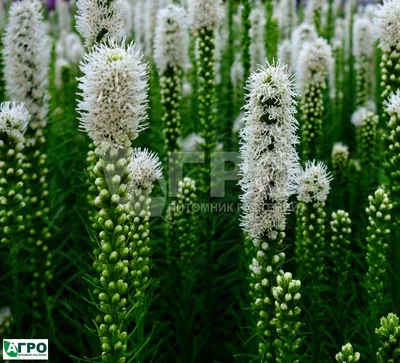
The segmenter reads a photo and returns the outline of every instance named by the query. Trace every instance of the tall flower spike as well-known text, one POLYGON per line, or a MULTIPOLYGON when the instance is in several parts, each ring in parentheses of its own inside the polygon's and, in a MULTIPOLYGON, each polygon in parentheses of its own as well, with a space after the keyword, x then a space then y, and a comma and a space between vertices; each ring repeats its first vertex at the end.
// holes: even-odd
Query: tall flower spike
POLYGON ((326 247, 324 236, 325 230, 325 205, 330 189, 331 176, 327 169, 326 165, 321 162, 312 162, 308 161, 300 181, 298 196, 299 203, 296 212, 297 216, 296 239, 296 255, 298 262, 300 275, 303 282, 310 290, 310 297, 311 303, 315 309, 320 302, 319 291, 325 280, 326 275, 324 258, 326 247), (309 283, 313 281, 312 285, 309 283))
POLYGON ((336 93, 334 99, 334 119, 335 125, 341 126, 343 117, 343 102, 344 96, 343 92, 344 86, 344 74, 343 70, 345 67, 344 40, 344 19, 340 18, 336 18, 335 25, 335 29, 334 36, 332 40, 332 51, 334 62, 334 79, 335 89, 336 93))
POLYGON ((248 93, 245 106, 244 126, 240 132, 242 146, 240 150, 241 158, 240 172, 242 177, 239 183, 244 193, 241 197, 243 211, 241 225, 254 244, 256 254, 250 267, 251 273, 251 295, 254 302, 252 306, 257 319, 257 331, 261 339, 259 343, 259 353, 262 359, 272 359, 279 354, 272 347, 277 334, 270 328, 274 310, 274 296, 270 293, 285 257, 282 245, 287 214, 289 210, 289 196, 296 191, 300 168, 295 146, 299 142, 296 135, 297 123, 294 117, 296 106, 294 98, 298 95, 295 90, 291 73, 286 66, 279 63, 275 66, 268 66, 252 73, 247 85, 248 93))
POLYGON ((77 0, 76 27, 78 31, 84 39, 86 47, 91 47, 95 44, 105 42, 111 39, 120 39, 124 34, 124 22, 122 10, 122 0, 77 0))
POLYGON ((391 193, 396 209, 398 209, 400 205, 400 134, 399 130, 400 122, 400 90, 397 90, 396 93, 391 94, 388 100, 384 104, 385 111, 388 115, 390 117, 388 127, 389 125, 390 132, 388 139, 389 148, 386 151, 386 157, 388 161, 386 168, 387 168, 387 172, 390 178, 390 187, 391 193))
POLYGON ((291 44, 290 40, 286 39, 285 38, 278 46, 278 59, 285 64, 289 65, 290 67, 291 63, 291 54, 292 50, 291 48, 291 44))
POLYGON ((343 346, 342 347, 340 352, 336 354, 335 359, 337 362, 344 363, 354 363, 359 362, 361 357, 360 353, 356 352, 355 353, 352 346, 349 342, 343 346))
POLYGON ((251 26, 249 32, 249 36, 251 40, 250 47, 250 64, 251 62, 250 71, 256 71, 259 65, 264 64, 265 60, 265 15, 264 10, 261 3, 257 2, 254 7, 250 14, 250 20, 251 26))
POLYGON ((305 13, 306 19, 309 24, 314 24, 315 27, 319 36, 323 36, 323 22, 324 8, 325 2, 322 0, 311 0, 307 2, 307 7, 306 5, 305 13))
POLYGON ((209 196, 211 165, 211 152, 215 150, 216 136, 216 100, 215 77, 215 31, 217 27, 222 19, 223 11, 221 0, 191 0, 189 4, 189 15, 192 28, 196 38, 196 56, 197 66, 199 113, 199 119, 201 126, 201 135, 205 141, 202 147, 205 154, 205 161, 202 167, 202 177, 199 189, 202 193, 204 198, 208 198, 209 196))
POLYGON ((372 91, 374 72, 373 73, 374 49, 372 30, 372 22, 367 18, 359 16, 355 18, 353 28, 353 54, 355 59, 356 81, 356 102, 357 106, 364 106, 371 97, 373 93, 372 91))
POLYGON ((400 326, 399 319, 397 315, 393 313, 389 313, 387 317, 382 317, 380 321, 380 327, 375 330, 376 335, 377 335, 380 342, 380 346, 376 355, 378 363, 394 363, 400 356, 400 326))
MULTIPOLYGON (((188 50, 189 49, 188 32, 186 21, 186 13, 183 7, 175 5, 171 5, 161 10, 158 15, 157 26, 155 33, 154 46, 154 57, 160 78, 161 94, 161 102, 163 106, 163 117, 162 115, 164 129, 166 156, 171 152, 179 152, 178 140, 180 133, 181 124, 180 115, 180 103, 182 95, 182 78, 184 70, 189 63, 188 50)), ((166 163, 173 160, 166 157, 166 163)), ((169 170, 170 176, 174 170, 169 170)))
POLYGON ((387 252, 388 248, 387 239, 390 233, 391 221, 391 213, 392 205, 386 192, 382 189, 377 189, 374 194, 368 197, 369 202, 369 206, 366 210, 368 217, 369 224, 367 227, 367 248, 366 259, 368 266, 365 283, 366 288, 369 298, 371 314, 379 314, 383 306, 388 264, 387 259, 387 252))
POLYGON ((145 49, 146 55, 150 57, 153 51, 154 36, 157 23, 157 17, 159 10, 163 8, 166 2, 165 0, 145 0, 144 5, 144 25, 145 33, 144 31, 145 49))
POLYGON ((35 0, 31 1, 25 0, 20 2, 16 2, 12 4, 9 15, 9 23, 6 28, 3 40, 4 47, 3 54, 5 65, 4 71, 6 83, 6 89, 9 96, 12 100, 19 102, 23 102, 30 113, 32 117, 27 134, 30 143, 44 143, 44 138, 42 137, 43 129, 46 124, 45 120, 48 110, 47 102, 49 97, 47 90, 48 86, 48 68, 50 57, 50 47, 46 33, 41 12, 41 3, 35 0))
POLYGON ((301 121, 302 160, 309 160, 319 156, 320 139, 322 134, 322 121, 324 113, 324 103, 323 94, 326 87, 326 79, 328 74, 332 75, 333 64, 332 51, 325 39, 319 38, 317 40, 305 44, 299 56, 298 73, 301 96, 302 96, 300 103, 301 121))
MULTIPOLYGON (((8 246, 10 253, 6 255, 4 268, 7 268, 13 276, 13 288, 15 292, 11 301, 16 325, 16 331, 20 333, 23 307, 23 304, 29 304, 28 296, 22 292, 20 282, 22 279, 20 272, 23 261, 22 255, 26 255, 26 251, 31 247, 27 242, 27 238, 24 232, 27 228, 25 207, 27 203, 24 167, 25 160, 24 149, 24 136, 30 117, 28 112, 23 105, 19 105, 14 103, 7 102, 0 105, 0 219, 0 243, 8 246)), ((8 326, 3 326, 1 310, 0 312, 0 336, 7 336, 1 334, 1 330, 8 326)), ((7 329, 4 333, 10 333, 7 329)))
POLYGON ((82 92, 82 99, 78 104, 78 111, 80 115, 80 128, 87 133, 96 145, 98 153, 104 155, 109 149, 128 148, 141 130, 145 127, 144 122, 147 117, 147 66, 141 63, 141 55, 134 45, 123 43, 119 46, 116 42, 112 42, 108 45, 95 45, 92 52, 86 55, 80 69, 84 75, 80 78, 79 88, 82 92))
POLYGON ((142 306, 147 301, 142 299, 145 295, 146 290, 149 284, 150 259, 149 232, 150 207, 151 203, 150 195, 152 191, 154 182, 162 178, 162 173, 161 164, 156 154, 146 149, 135 149, 132 159, 128 167, 131 181, 128 185, 128 191, 131 196, 129 203, 131 208, 127 219, 130 221, 130 243, 129 247, 131 259, 130 265, 131 277, 133 278, 134 294, 136 302, 142 306))
POLYGON ((387 100, 391 92, 395 92, 399 88, 398 81, 400 77, 400 26, 398 20, 400 16, 400 0, 384 0, 376 9, 374 20, 375 34, 379 41, 379 46, 383 52, 380 65, 381 71, 381 84, 382 94, 381 96, 383 101, 387 100))
POLYGON ((282 0, 279 4, 279 25, 280 35, 282 39, 287 40, 291 39, 292 32, 295 27, 297 23, 296 0, 282 0))

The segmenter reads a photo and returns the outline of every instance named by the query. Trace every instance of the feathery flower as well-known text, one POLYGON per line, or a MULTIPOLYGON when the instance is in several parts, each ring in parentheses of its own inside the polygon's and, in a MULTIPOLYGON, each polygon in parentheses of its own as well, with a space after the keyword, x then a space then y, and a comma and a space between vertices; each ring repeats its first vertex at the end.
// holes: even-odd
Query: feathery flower
POLYGON ((194 31, 197 32, 202 29, 211 30, 215 30, 220 23, 223 17, 223 9, 221 0, 190 0, 189 5, 189 11, 190 23, 194 31))
POLYGON ((80 128, 87 133, 96 145, 99 153, 104 154, 111 148, 128 148, 139 133, 144 127, 143 123, 147 117, 146 111, 147 105, 147 66, 141 63, 141 55, 134 45, 118 45, 115 41, 107 45, 95 45, 92 53, 85 55, 81 68, 84 76, 80 78, 79 88, 82 92, 82 99, 77 106, 80 114, 80 128))
POLYGON ((298 200, 307 203, 325 203, 329 193, 330 189, 330 184, 332 177, 329 172, 326 165, 322 162, 318 162, 314 161, 307 161, 306 164, 305 169, 300 179, 298 195, 298 200))
POLYGON ((123 15, 122 0, 77 0, 76 28, 85 41, 85 46, 91 47, 96 43, 104 42, 111 39, 120 39, 124 34, 124 20, 123 15))
POLYGON ((157 17, 157 26, 155 30, 154 47, 154 58, 158 69, 161 74, 168 68, 185 68, 189 62, 188 51, 188 32, 186 20, 186 13, 184 8, 180 6, 171 4, 167 7, 160 10, 157 17))
POLYGON ((24 142, 24 135, 27 129, 30 119, 30 115, 28 111, 23 104, 17 104, 14 102, 5 102, 0 105, 0 133, 5 133, 8 137, 12 139, 18 144, 24 142))
POLYGON ((379 47, 384 51, 390 51, 392 48, 395 49, 400 45, 400 25, 398 21, 400 14, 400 0, 384 0, 383 4, 379 4, 376 9, 374 20, 375 34, 377 39, 379 39, 379 47))
POLYGON ((131 194, 133 194, 140 189, 144 195, 149 195, 152 190, 154 182, 162 178, 162 166, 157 154, 147 149, 141 150, 140 148, 136 148, 133 153, 133 157, 131 161, 128 166, 128 170, 131 176, 131 181, 128 187, 131 194))
POLYGON ((23 102, 30 113, 32 117, 32 121, 29 125, 28 138, 32 138, 31 142, 35 143, 34 134, 41 135, 41 130, 46 124, 45 119, 48 109, 47 103, 48 99, 48 68, 50 57, 50 48, 44 26, 43 19, 41 12, 41 3, 35 0, 31 1, 24 0, 12 4, 9 15, 10 19, 4 35, 4 48, 3 53, 5 65, 4 71, 6 82, 6 89, 11 99, 17 102, 23 102))
POLYGON ((291 39, 292 49, 291 64, 294 69, 297 69, 299 60, 299 56, 304 44, 315 41, 317 38, 317 34, 316 30, 314 26, 307 23, 302 23, 294 29, 292 35, 291 39))
POLYGON ((295 103, 294 98, 297 94, 293 86, 292 77, 287 67, 279 63, 275 66, 261 68, 256 72, 252 73, 247 85, 249 93, 245 107, 246 113, 243 121, 245 125, 240 134, 242 139, 241 156, 242 160, 241 167, 242 179, 239 183, 245 193, 241 197, 243 204, 243 212, 242 227, 254 240, 263 236, 272 236, 277 232, 285 229, 285 215, 289 207, 288 200, 289 196, 295 192, 299 174, 298 157, 294 147, 298 142, 296 134, 297 124, 294 117, 295 109, 295 103))

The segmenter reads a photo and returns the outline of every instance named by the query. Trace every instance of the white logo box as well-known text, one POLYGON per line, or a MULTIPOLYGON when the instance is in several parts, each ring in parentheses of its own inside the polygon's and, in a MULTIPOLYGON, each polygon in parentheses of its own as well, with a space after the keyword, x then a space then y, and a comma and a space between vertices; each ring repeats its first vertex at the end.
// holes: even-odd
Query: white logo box
POLYGON ((48 339, 3 339, 3 360, 48 360, 48 339))

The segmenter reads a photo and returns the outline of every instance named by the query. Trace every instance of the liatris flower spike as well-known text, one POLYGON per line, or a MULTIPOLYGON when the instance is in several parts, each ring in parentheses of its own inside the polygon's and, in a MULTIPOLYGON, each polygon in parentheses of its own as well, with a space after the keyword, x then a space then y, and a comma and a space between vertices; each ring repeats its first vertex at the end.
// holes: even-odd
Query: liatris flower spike
POLYGON ((348 179, 349 152, 348 146, 343 144, 339 142, 334 144, 331 155, 332 161, 332 169, 334 178, 336 183, 343 185, 348 179))
POLYGON ((44 143, 43 129, 46 125, 46 118, 48 110, 47 101, 48 103, 48 67, 50 59, 50 45, 46 34, 41 11, 41 3, 35 0, 31 1, 26 0, 19 2, 14 2, 11 7, 9 15, 9 23, 5 31, 3 41, 4 46, 3 55, 5 63, 4 72, 7 93, 12 100, 19 102, 23 102, 30 113, 32 118, 26 136, 29 144, 44 143))
POLYGON ((395 363, 399 359, 400 355, 400 326, 399 319, 397 315, 393 313, 389 313, 387 317, 382 317, 380 321, 381 324, 380 327, 375 330, 376 335, 377 335, 380 342, 380 346, 376 355, 378 363, 395 363))
POLYGON ((113 359, 124 363, 127 355, 127 335, 124 323, 127 312, 131 308, 126 297, 128 292, 130 248, 129 244, 130 230, 128 202, 132 199, 129 190, 131 177, 128 166, 132 155, 131 141, 137 137, 146 118, 147 96, 147 67, 140 62, 141 56, 133 45, 119 45, 112 40, 108 45, 95 45, 92 52, 85 56, 85 60, 81 67, 84 76, 80 78, 79 87, 82 91, 82 99, 77 106, 80 116, 81 128, 89 134, 96 146, 95 154, 89 159, 93 162, 97 162, 92 171, 98 194, 94 201, 94 206, 100 209, 93 218, 96 223, 94 230, 100 239, 98 247, 94 249, 95 266, 100 275, 99 279, 93 279, 95 287, 94 294, 98 296, 100 313, 96 318, 98 331, 102 345, 102 361, 113 359))
POLYGON ((344 363, 354 363, 359 362, 361 357, 360 353, 356 352, 354 352, 354 350, 351 344, 349 343, 348 343, 343 346, 342 347, 340 352, 336 354, 335 358, 337 362, 344 363))
POLYGON ((308 161, 306 165, 300 181, 298 196, 299 203, 296 211, 297 215, 296 246, 296 254, 302 279, 305 283, 309 281, 315 281, 314 286, 321 285, 325 279, 325 267, 324 256, 326 251, 324 238, 326 213, 325 210, 325 205, 330 189, 331 176, 327 169, 326 165, 321 162, 312 162, 308 161))
POLYGON ((296 134, 296 121, 294 117, 296 103, 294 99, 297 95, 294 89, 293 79, 287 67, 279 63, 275 66, 268 66, 252 73, 247 85, 249 91, 245 107, 244 126, 240 132, 242 145, 240 151, 242 161, 240 167, 242 178, 239 183, 244 193, 241 197, 243 214, 241 224, 243 229, 253 241, 256 253, 250 266, 251 274, 251 295, 254 302, 252 306, 257 317, 257 331, 261 339, 259 350, 260 357, 271 359, 275 356, 272 346, 275 337, 270 324, 273 317, 274 298, 271 291, 285 256, 282 245, 282 241, 285 235, 286 215, 289 209, 288 197, 296 191, 300 170, 295 146, 298 142, 296 134))
MULTIPOLYGON (((179 152, 178 140, 181 131, 180 118, 180 103, 182 95, 182 78, 184 70, 189 63, 188 48, 189 50, 188 31, 186 21, 186 13, 184 8, 176 5, 171 5, 159 11, 155 33, 154 46, 154 57, 160 78, 161 94, 161 100, 163 107, 163 120, 166 151, 167 157, 170 152, 179 152)), ((170 176, 173 171, 169 170, 170 176)), ((172 161, 167 158, 166 161, 172 161)))
POLYGON ((323 97, 327 84, 326 79, 328 75, 332 73, 333 61, 331 48, 325 39, 319 38, 317 40, 305 44, 300 54, 298 68, 298 73, 301 97, 300 105, 301 121, 300 119, 301 128, 302 160, 306 161, 318 157, 319 153, 319 149, 322 132, 322 123, 324 112, 324 101, 323 97))
POLYGON ((390 232, 391 211, 392 207, 388 194, 384 190, 380 188, 373 195, 368 197, 369 202, 369 206, 366 210, 368 217, 369 224, 367 227, 367 248, 366 259, 368 266, 368 270, 366 276, 365 284, 370 301, 370 307, 372 314, 379 314, 383 306, 385 288, 386 286, 388 262, 387 261, 387 254, 388 248, 387 239, 390 232))
POLYGON ((256 2, 254 7, 250 14, 250 20, 251 26, 249 32, 249 36, 251 40, 250 47, 250 70, 253 71, 257 70, 258 66, 265 62, 265 29, 266 23, 264 10, 260 2, 256 2))
POLYGON ((146 149, 134 149, 133 157, 128 167, 129 173, 131 177, 131 181, 128 185, 128 191, 130 195, 130 211, 128 217, 130 224, 129 240, 131 241, 129 247, 131 257, 130 268, 130 272, 133 279, 134 293, 135 299, 140 300, 144 295, 149 283, 149 272, 150 268, 149 259, 150 253, 149 240, 149 232, 150 206, 151 202, 150 195, 152 191, 154 182, 162 178, 162 168, 158 156, 146 149))

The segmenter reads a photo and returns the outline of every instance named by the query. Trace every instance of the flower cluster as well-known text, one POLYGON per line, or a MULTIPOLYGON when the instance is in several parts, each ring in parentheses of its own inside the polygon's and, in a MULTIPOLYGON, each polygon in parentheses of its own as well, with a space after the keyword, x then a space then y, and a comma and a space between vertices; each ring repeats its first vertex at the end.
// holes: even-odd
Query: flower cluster
POLYGON ((216 29, 222 19, 223 15, 223 9, 221 0, 190 0, 189 7, 190 23, 193 29, 197 32, 201 30, 201 29, 212 30, 216 29))
POLYGON ((321 162, 312 161, 307 161, 306 164, 305 169, 300 179, 298 194, 298 200, 307 203, 325 203, 329 193, 330 189, 330 183, 332 178, 325 164, 321 162))
POLYGON ((243 204, 243 211, 242 226, 252 239, 263 237, 273 237, 277 231, 283 231, 285 227, 285 215, 289 208, 288 197, 296 191, 300 170, 295 146, 298 142, 296 134, 297 124, 294 116, 296 104, 294 98, 297 94, 294 88, 291 75, 287 67, 278 63, 276 66, 269 66, 252 73, 247 85, 249 93, 245 107, 244 126, 240 133, 242 139, 241 154, 242 162, 240 166, 242 178, 239 183, 244 193, 241 197, 243 204))
POLYGON ((380 346, 376 355, 378 363, 395 362, 400 356, 400 326, 399 319, 397 315, 393 313, 389 313, 387 317, 382 317, 380 321, 381 325, 375 332, 378 337, 380 342, 380 346))
POLYGON ((337 362, 344 363, 354 363, 359 362, 361 357, 360 353, 356 352, 354 352, 354 350, 351 344, 347 343, 342 347, 340 352, 336 354, 335 358, 337 362))
POLYGON ((24 135, 27 129, 30 119, 30 115, 28 111, 23 104, 17 104, 14 102, 5 102, 0 105, 0 133, 3 133, 16 144, 20 144, 24 143, 24 135))
POLYGON ((300 280, 294 280, 291 273, 282 271, 276 278, 276 286, 272 287, 272 293, 275 299, 275 316, 270 323, 276 328, 278 338, 273 342, 277 350, 277 357, 276 362, 283 363, 287 361, 287 357, 295 357, 298 349, 301 343, 301 338, 297 336, 301 326, 301 324, 299 316, 301 311, 298 306, 301 295, 299 292, 301 285, 300 280))
POLYGON ((339 142, 334 144, 332 150, 331 156, 332 160, 332 167, 333 175, 335 179, 338 183, 344 183, 347 181, 348 175, 349 151, 348 146, 343 144, 339 142))
POLYGON ((85 55, 85 62, 80 66, 84 76, 80 78, 79 88, 82 92, 82 99, 77 106, 80 114, 80 126, 83 131, 87 132, 97 147, 99 153, 104 154, 111 148, 129 148, 132 141, 144 127, 143 123, 147 117, 147 67, 140 62, 141 55, 134 45, 118 45, 114 41, 107 45, 96 45, 90 54, 85 55))
POLYGON ((368 217, 369 224, 367 227, 368 234, 367 239, 367 250, 366 259, 368 266, 368 270, 366 276, 366 286, 367 292, 370 298, 370 307, 374 314, 380 311, 384 298, 384 291, 386 283, 387 265, 387 248, 388 250, 387 237, 390 232, 390 225, 392 205, 386 192, 380 188, 375 191, 374 195, 368 197, 369 202, 369 206, 366 210, 368 217))
POLYGON ((124 34, 124 26, 122 0, 77 0, 76 28, 83 38, 84 38, 86 47, 91 47, 96 43, 104 42, 111 39, 120 39, 124 34))
POLYGON ((186 21, 186 13, 183 7, 171 4, 167 7, 160 10, 157 19, 157 26, 155 30, 154 45, 154 57, 159 73, 163 74, 168 68, 172 69, 177 68, 184 68, 189 64, 188 49, 188 31, 186 21))
POLYGON ((305 43, 316 41, 317 37, 317 33, 315 28, 313 25, 306 23, 302 23, 293 30, 291 40, 291 50, 292 48, 291 63, 293 68, 297 69, 299 58, 300 53, 305 43))
POLYGON ((4 47, 3 54, 5 61, 4 73, 6 82, 6 89, 11 99, 18 102, 23 102, 33 118, 29 125, 28 137, 33 139, 29 141, 33 143, 42 135, 42 128, 46 125, 45 118, 47 114, 48 89, 48 67, 50 59, 50 47, 45 29, 41 12, 41 3, 35 0, 31 1, 24 0, 20 2, 14 2, 11 7, 9 15, 9 23, 6 28, 3 40, 4 47))

